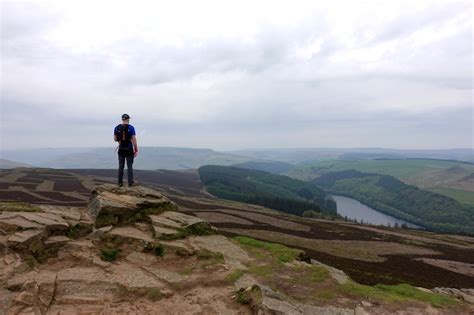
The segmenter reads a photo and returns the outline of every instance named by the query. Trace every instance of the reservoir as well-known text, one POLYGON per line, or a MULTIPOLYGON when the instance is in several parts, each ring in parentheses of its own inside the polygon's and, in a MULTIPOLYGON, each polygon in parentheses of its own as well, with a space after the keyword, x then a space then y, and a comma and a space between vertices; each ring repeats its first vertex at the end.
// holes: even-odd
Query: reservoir
POLYGON ((337 212, 342 216, 348 216, 346 217, 353 220, 355 219, 359 222, 364 221, 362 222, 377 225, 394 226, 396 222, 400 226, 405 223, 408 227, 413 228, 422 228, 417 225, 391 216, 380 212, 354 199, 342 196, 338 196, 332 195, 331 197, 336 201, 337 205, 337 212))

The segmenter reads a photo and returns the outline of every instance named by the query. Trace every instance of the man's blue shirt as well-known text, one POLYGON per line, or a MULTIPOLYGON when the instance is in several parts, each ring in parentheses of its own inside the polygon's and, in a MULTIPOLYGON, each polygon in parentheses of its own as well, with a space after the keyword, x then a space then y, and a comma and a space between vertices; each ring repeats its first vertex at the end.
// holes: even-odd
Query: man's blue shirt
MULTIPOLYGON (((128 131, 130 135, 131 136, 135 136, 136 134, 135 129, 132 125, 128 124, 128 131)), ((114 136, 117 132, 117 128, 122 124, 117 125, 114 129, 114 136)), ((133 146, 131 140, 129 143, 129 147, 132 148, 133 146)))

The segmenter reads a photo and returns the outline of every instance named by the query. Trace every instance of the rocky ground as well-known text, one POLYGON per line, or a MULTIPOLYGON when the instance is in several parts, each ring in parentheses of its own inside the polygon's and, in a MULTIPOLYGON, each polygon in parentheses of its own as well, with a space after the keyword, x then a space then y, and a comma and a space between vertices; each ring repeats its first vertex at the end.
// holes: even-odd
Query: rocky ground
MULTIPOLYGON (((121 188, 106 184, 96 187, 86 208, 57 205, 2 204, 0 215, 0 314, 283 314, 468 314, 473 311, 472 300, 473 292, 468 289, 438 288, 431 290, 406 286, 382 286, 373 288, 355 283, 345 272, 312 259, 304 251, 247 237, 228 237, 209 223, 206 219, 235 217, 236 213, 222 211, 214 218, 206 210, 196 216, 185 207, 178 205, 156 190, 145 187, 121 188)), ((272 223, 278 227, 307 230, 307 226, 281 220, 275 217, 272 223)), ((256 207, 253 215, 240 217, 242 224, 264 220, 256 207)))

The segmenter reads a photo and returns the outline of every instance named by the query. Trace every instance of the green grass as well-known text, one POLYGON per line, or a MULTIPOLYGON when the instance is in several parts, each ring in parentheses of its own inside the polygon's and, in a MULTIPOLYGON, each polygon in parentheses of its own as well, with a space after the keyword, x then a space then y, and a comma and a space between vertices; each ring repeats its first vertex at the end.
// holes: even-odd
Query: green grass
POLYGON ((272 276, 275 269, 274 268, 272 265, 266 265, 268 264, 264 265, 254 265, 250 267, 249 268, 249 272, 256 275, 264 278, 268 278, 272 276))
POLYGON ((23 212, 35 212, 40 211, 40 208, 27 203, 19 202, 0 202, 0 212, 4 211, 23 212))
POLYGON ((389 302, 419 301, 428 303, 437 308, 458 304, 459 302, 452 298, 439 294, 424 292, 408 284, 388 285, 379 284, 374 286, 363 285, 352 282, 348 282, 340 287, 341 291, 346 294, 382 300, 389 302))
POLYGON ((237 269, 225 277, 225 282, 232 284, 236 282, 244 273, 244 271, 240 269, 237 269))
POLYGON ((308 279, 312 282, 321 282, 329 278, 329 271, 325 268, 321 266, 311 266, 311 271, 310 271, 308 279))
POLYGON ((293 283, 299 285, 306 285, 309 283, 320 283, 326 281, 330 277, 330 273, 326 268, 322 266, 309 265, 307 266, 298 266, 291 268, 298 273, 289 280, 293 283))
POLYGON ((450 188, 446 187, 429 187, 431 188, 427 188, 427 190, 447 196, 452 198, 463 204, 470 206, 474 206, 474 192, 457 189, 450 188))
POLYGON ((334 159, 332 160, 319 161, 309 164, 305 164, 294 169, 288 172, 289 175, 299 178, 309 171, 309 176, 316 174, 320 174, 324 172, 331 172, 350 169, 354 169, 364 172, 368 172, 384 174, 393 176, 402 180, 406 179, 419 177, 420 175, 425 176, 429 173, 446 169, 453 167, 459 167, 464 168, 467 176, 474 171, 474 165, 465 164, 453 161, 445 161, 424 159, 418 160, 340 160, 334 159))
POLYGON ((255 248, 263 249, 269 251, 280 263, 290 262, 296 259, 300 255, 302 251, 298 249, 293 249, 279 244, 262 241, 247 237, 242 236, 238 236, 233 239, 238 241, 240 244, 255 248))

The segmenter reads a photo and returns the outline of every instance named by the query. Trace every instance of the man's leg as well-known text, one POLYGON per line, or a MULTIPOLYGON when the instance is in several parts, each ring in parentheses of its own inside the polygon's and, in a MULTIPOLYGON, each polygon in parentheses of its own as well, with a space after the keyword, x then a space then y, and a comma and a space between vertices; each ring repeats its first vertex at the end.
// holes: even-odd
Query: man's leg
POLYGON ((129 186, 132 185, 133 185, 133 165, 134 157, 132 154, 131 156, 127 156, 127 168, 128 182, 129 186))
POLYGON ((125 162, 125 157, 118 154, 119 165, 118 174, 118 183, 119 185, 123 183, 123 177, 125 162))

